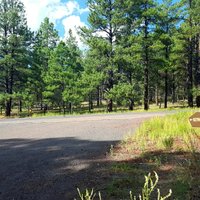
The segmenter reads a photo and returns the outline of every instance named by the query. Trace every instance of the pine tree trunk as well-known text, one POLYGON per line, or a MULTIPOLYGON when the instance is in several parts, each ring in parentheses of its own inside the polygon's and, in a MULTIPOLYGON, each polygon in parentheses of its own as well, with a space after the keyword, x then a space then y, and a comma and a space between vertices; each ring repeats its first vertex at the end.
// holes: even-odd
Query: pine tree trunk
POLYGON ((165 74, 165 90, 164 103, 164 108, 167 108, 168 96, 168 72, 166 69, 165 74))
POLYGON ((97 100, 96 98, 97 103, 97 107, 101 106, 100 105, 100 89, 101 88, 97 87, 97 100))
MULTIPOLYGON (((189 45, 189 54, 188 58, 187 75, 187 93, 188 105, 189 107, 193 107, 193 96, 192 92, 193 86, 193 40, 192 36, 188 39, 189 45)), ((189 24, 191 29, 193 28, 192 19, 190 15, 189 24)), ((189 4, 191 10, 192 7, 192 0, 189 0, 189 4)))
POLYGON ((65 102, 63 100, 63 113, 65 116, 66 113, 65 102))
MULTIPOLYGON (((109 72, 109 78, 108 83, 109 81, 108 86, 109 90, 113 88, 113 83, 114 85, 113 80, 113 72, 111 69, 109 72)), ((108 100, 108 106, 107 104, 108 110, 107 108, 108 112, 112 112, 113 110, 113 100, 111 99, 108 100)))
POLYGON ((148 110, 149 108, 149 72, 147 67, 145 67, 144 72, 144 110, 148 110))
POLYGON ((193 86, 193 49, 192 40, 189 40, 190 44, 190 45, 189 49, 190 48, 188 60, 187 73, 187 93, 188 105, 189 107, 193 107, 193 96, 192 92, 193 86))
POLYGON ((174 74, 173 72, 172 79, 173 79, 172 82, 172 103, 173 105, 176 101, 176 91, 175 78, 174 74))
POLYGON ((5 115, 7 116, 11 116, 11 112, 12 102, 12 98, 10 98, 10 99, 6 101, 6 106, 5 104, 6 110, 5 115))
POLYGON ((134 107, 134 100, 132 99, 130 99, 129 110, 131 110, 132 111, 134 107))
MULTIPOLYGON (((109 57, 111 66, 114 67, 113 62, 113 52, 114 54, 113 49, 114 51, 113 46, 113 40, 114 36, 113 31, 113 24, 112 20, 113 20, 112 18, 113 4, 112 0, 109 0, 109 28, 108 33, 109 31, 109 41, 111 48, 109 57)), ((113 88, 114 82, 113 83, 114 75, 113 69, 112 69, 108 71, 109 80, 108 81, 109 83, 108 88, 109 90, 113 88)), ((113 110, 113 100, 111 99, 109 99, 107 107, 108 107, 108 112, 112 112, 113 110)))
MULTIPOLYGON (((195 68, 194 83, 195 87, 198 88, 200 87, 200 34, 197 34, 196 38, 195 39, 195 61, 194 65, 195 63, 195 68)), ((199 93, 196 97, 196 105, 199 109, 200 105, 200 97, 199 93)))
POLYGON ((158 84, 156 82, 155 91, 155 102, 158 107, 159 103, 159 100, 158 95, 159 97, 158 93, 159 94, 158 88, 158 84))
POLYGON ((89 111, 90 113, 93 108, 93 105, 92 96, 93 95, 89 94, 89 102, 88 100, 89 106, 89 111))
MULTIPOLYGON (((8 77, 6 79, 6 93, 10 95, 12 95, 13 91, 13 65, 11 68, 10 74, 8 74, 8 77)), ((6 99, 6 106, 5 104, 6 109, 5 114, 7 116, 11 116, 12 100, 11 96, 7 101, 6 99)))
POLYGON ((41 99, 40 105, 40 109, 42 112, 43 108, 43 101, 41 99))
MULTIPOLYGON (((145 44, 144 51, 145 55, 144 53, 144 110, 148 110, 149 108, 149 51, 148 46, 149 45, 145 44)), ((146 42, 147 44, 148 36, 148 20, 146 16, 145 19, 145 26, 144 35, 144 39, 146 42)))
POLYGON ((22 100, 19 100, 19 112, 22 112, 22 100))
POLYGON ((111 98, 108 103, 108 107, 107 108, 108 112, 112 112, 113 110, 113 100, 111 98))
POLYGON ((197 95, 196 98, 196 105, 199 109, 200 105, 200 95, 197 95))
MULTIPOLYGON (((164 108, 167 108, 168 98, 168 69, 166 69, 165 72, 165 89, 164 104, 164 108)), ((165 57, 168 62, 169 60, 169 46, 167 45, 165 49, 165 57)), ((169 33, 169 28, 167 24, 167 33, 169 33)), ((168 65, 167 68, 169 67, 168 65)))
POLYGON ((69 113, 72 114, 73 110, 71 101, 69 104, 69 113))

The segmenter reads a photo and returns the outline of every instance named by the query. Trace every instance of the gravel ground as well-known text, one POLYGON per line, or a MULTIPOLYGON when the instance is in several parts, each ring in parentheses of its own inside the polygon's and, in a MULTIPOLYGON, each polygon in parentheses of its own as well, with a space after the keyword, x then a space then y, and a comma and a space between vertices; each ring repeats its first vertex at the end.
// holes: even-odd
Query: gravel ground
POLYGON ((28 119, 20 119, 0 120, 0 200, 70 200, 77 196, 76 188, 93 187, 101 178, 101 171, 109 161, 106 158, 106 152, 108 152, 111 146, 115 144, 123 138, 123 136, 129 132, 134 132, 135 128, 144 120, 153 116, 164 116, 166 112, 151 113, 128 114, 92 115, 87 115, 72 117, 55 117, 28 119))

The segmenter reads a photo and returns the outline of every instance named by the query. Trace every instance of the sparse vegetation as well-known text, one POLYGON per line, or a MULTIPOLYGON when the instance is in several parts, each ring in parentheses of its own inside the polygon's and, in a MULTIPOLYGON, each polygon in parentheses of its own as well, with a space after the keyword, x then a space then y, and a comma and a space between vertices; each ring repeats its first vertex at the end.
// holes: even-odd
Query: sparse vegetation
MULTIPOLYGON (((150 173, 146 176, 145 177, 145 181, 144 185, 142 189, 142 194, 138 195, 138 199, 135 195, 134 197, 132 191, 129 192, 129 199, 132 200, 149 200, 154 199, 150 197, 152 197, 152 193, 157 189, 157 200, 163 200, 167 199, 171 196, 172 192, 173 191, 169 190, 169 193, 163 197, 162 197, 160 193, 160 189, 157 188, 157 186, 159 178, 156 172, 154 172, 154 179, 156 180, 153 180, 153 178, 150 173)), ((93 189, 91 191, 87 189, 86 190, 84 193, 81 193, 79 189, 77 189, 78 191, 79 196, 80 200, 93 200, 96 196, 96 194, 93 189)), ((101 194, 99 191, 99 200, 102 200, 101 194)))

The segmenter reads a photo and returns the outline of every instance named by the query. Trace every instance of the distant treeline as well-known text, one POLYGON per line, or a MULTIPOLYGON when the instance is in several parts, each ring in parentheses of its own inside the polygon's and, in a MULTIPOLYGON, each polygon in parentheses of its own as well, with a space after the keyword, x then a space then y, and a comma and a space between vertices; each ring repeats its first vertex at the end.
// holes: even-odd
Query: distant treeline
POLYGON ((89 111, 93 108, 94 99, 98 107, 103 99, 107 104, 107 109, 110 113, 113 109, 113 105, 126 106, 132 111, 137 104, 143 104, 145 110, 149 110, 149 104, 153 102, 158 104, 162 102, 166 109, 169 101, 173 103, 180 99, 187 100, 189 107, 200 106, 200 0, 183 0, 175 3, 171 0, 165 0, 161 3, 151 0, 88 0, 88 5, 90 12, 88 19, 89 26, 80 28, 78 32, 85 46, 80 49, 73 34, 69 30, 69 36, 61 42, 57 31, 49 20, 45 18, 37 32, 32 32, 28 27, 23 3, 19 0, 0 0, 0 107, 4 107, 6 117, 11 115, 13 105, 18 104, 20 110, 24 107, 30 108, 40 104, 42 110, 43 106, 69 108, 80 105, 85 101, 89 102, 89 111))

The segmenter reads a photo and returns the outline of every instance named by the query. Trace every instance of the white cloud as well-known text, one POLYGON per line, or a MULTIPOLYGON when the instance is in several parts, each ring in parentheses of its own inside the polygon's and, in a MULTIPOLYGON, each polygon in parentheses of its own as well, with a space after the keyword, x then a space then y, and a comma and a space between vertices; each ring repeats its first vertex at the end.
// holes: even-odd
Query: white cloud
POLYGON ((27 17, 28 26, 34 31, 37 31, 41 23, 44 19, 45 17, 49 17, 50 21, 54 23, 56 26, 57 20, 61 21, 61 22, 64 27, 65 32, 64 37, 65 38, 67 37, 70 29, 71 29, 73 34, 76 37, 79 47, 83 48, 82 47, 84 46, 81 41, 79 36, 77 33, 77 28, 79 27, 86 26, 85 22, 81 21, 81 17, 79 16, 84 13, 89 12, 89 8, 81 8, 78 2, 74 0, 69 0, 65 3, 61 3, 61 0, 22 0, 25 6, 27 17))
POLYGON ((45 17, 49 17, 52 22, 54 23, 58 20, 60 20, 75 14, 79 16, 80 15, 84 13, 89 11, 88 8, 80 8, 80 6, 77 1, 71 0, 69 0, 65 3, 61 3, 61 0, 22 0, 23 4, 24 3, 27 15, 27 19, 29 27, 33 30, 36 31, 45 17))
POLYGON ((50 9, 49 5, 54 5, 59 4, 60 0, 41 0, 22 0, 25 6, 27 17, 27 21, 29 26, 32 30, 36 31, 39 27, 44 18, 48 16, 49 14, 50 9))
POLYGON ((70 15, 72 16, 67 17, 62 21, 65 31, 65 36, 63 37, 67 38, 69 35, 69 31, 71 28, 73 36, 75 36, 78 43, 78 46, 83 49, 84 48, 84 44, 81 41, 80 37, 77 32, 78 28, 81 27, 86 26, 86 24, 85 23, 81 21, 80 16, 74 15, 70 15))
POLYGON ((49 17, 50 21, 54 23, 56 25, 58 19, 60 23, 61 22, 64 27, 65 32, 64 37, 65 38, 67 37, 70 29, 71 29, 73 34, 76 37, 79 47, 83 48, 82 47, 84 46, 81 41, 79 36, 77 33, 77 28, 79 27, 86 26, 85 22, 81 21, 81 17, 79 16, 84 13, 89 12, 89 8, 81 8, 78 2, 74 0, 69 0, 65 3, 61 3, 61 0, 22 0, 23 4, 24 3, 27 15, 27 19, 28 25, 33 31, 37 31, 41 23, 44 19, 45 17, 49 17))

